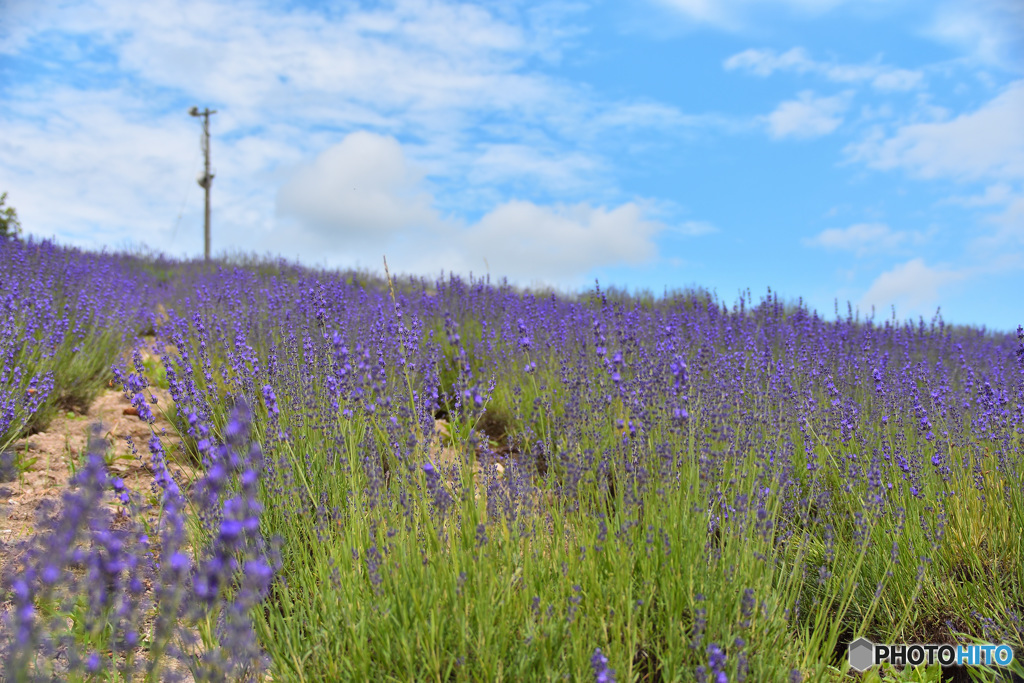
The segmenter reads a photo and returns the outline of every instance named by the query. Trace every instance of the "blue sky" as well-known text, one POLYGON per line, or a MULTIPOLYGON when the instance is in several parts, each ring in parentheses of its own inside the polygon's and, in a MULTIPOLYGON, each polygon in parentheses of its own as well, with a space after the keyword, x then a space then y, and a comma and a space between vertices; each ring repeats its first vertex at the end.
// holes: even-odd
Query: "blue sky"
POLYGON ((199 122, 186 113, 193 104, 219 110, 212 118, 213 250, 270 252, 316 265, 379 269, 383 253, 395 271, 431 275, 450 270, 573 289, 601 284, 654 290, 701 285, 731 303, 742 289, 803 299, 831 318, 836 300, 881 318, 931 317, 940 305, 945 321, 1009 330, 1024 322, 1024 8, 1018 0, 636 0, 629 2, 260 2, 165 0, 4 0, 0 7, 0 181, 29 234, 96 249, 142 243, 173 255, 198 255, 202 248, 199 122))

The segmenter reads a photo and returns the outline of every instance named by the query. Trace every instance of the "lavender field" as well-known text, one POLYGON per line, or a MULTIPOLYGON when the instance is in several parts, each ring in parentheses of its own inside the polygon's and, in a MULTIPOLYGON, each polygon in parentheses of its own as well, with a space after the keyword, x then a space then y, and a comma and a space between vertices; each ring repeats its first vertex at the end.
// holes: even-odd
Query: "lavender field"
MULTIPOLYGON (((102 388, 120 384, 141 420, 167 419, 175 428, 133 445, 153 480, 151 491, 131 491, 108 467, 99 430, 59 508, 40 511, 37 536, 5 548, 0 643, 4 680, 543 681, 805 681, 880 680, 850 671, 845 647, 861 635, 879 643, 1000 642, 1014 647, 1016 675, 1024 675, 1024 332, 988 331, 923 320, 905 322, 817 312, 771 293, 727 303, 698 289, 642 297, 599 286, 572 296, 526 291, 486 280, 393 278, 310 270, 281 261, 240 257, 207 265, 141 255, 81 252, 46 243, 0 240, 0 449, 14 478, 34 467, 14 444, 61 411, 84 412, 102 388), (174 462, 191 464, 195 478, 175 477, 174 462), (166 389, 173 403, 151 401, 154 387, 166 389), (124 510, 116 519, 99 502, 113 501, 124 510)), ((944 679, 996 680, 996 672, 981 667, 940 672, 944 679)), ((938 680, 938 670, 882 673, 890 680, 938 680)))

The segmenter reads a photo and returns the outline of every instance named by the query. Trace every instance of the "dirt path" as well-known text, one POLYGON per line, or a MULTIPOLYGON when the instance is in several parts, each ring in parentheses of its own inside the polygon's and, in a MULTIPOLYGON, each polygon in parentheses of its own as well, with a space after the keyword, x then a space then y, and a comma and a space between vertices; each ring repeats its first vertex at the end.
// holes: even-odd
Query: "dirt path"
MULTIPOLYGON (((85 464, 89 437, 94 424, 100 424, 107 447, 106 457, 111 477, 122 477, 127 488, 146 500, 152 492, 154 481, 148 442, 152 433, 150 425, 140 419, 121 392, 110 389, 96 399, 86 414, 67 413, 54 419, 45 431, 17 440, 12 449, 23 459, 35 460, 17 480, 0 484, 0 539, 9 544, 35 533, 36 512, 45 499, 59 504, 64 492, 68 490, 73 473, 85 464), (132 454, 128 438, 132 441, 138 453, 132 454)), ((168 453, 174 452, 178 441, 174 428, 162 415, 161 409, 170 405, 170 398, 166 390, 152 389, 158 401, 155 412, 158 418, 153 427, 162 440, 168 453)), ((173 460, 168 464, 178 481, 189 480, 195 472, 173 460)), ((116 512, 120 505, 115 504, 112 493, 107 493, 104 504, 111 512, 116 512)), ((0 550, 0 572, 10 559, 0 550)))
MULTIPOLYGON (((182 488, 195 477, 196 471, 176 457, 180 440, 173 425, 164 416, 173 406, 169 392, 156 386, 150 376, 146 396, 154 395, 158 402, 150 407, 157 420, 152 426, 140 419, 123 392, 112 381, 109 388, 96 398, 85 413, 68 412, 55 417, 44 431, 16 441, 10 449, 26 461, 34 461, 15 481, 0 482, 0 540, 8 544, 35 534, 36 512, 44 501, 59 503, 75 472, 85 465, 90 434, 94 425, 99 424, 107 447, 106 457, 110 477, 122 477, 127 488, 145 501, 155 492, 149 440, 154 432, 161 437, 171 471, 182 488)), ((143 363, 159 363, 160 346, 152 336, 141 339, 139 350, 143 363)), ((115 504, 112 493, 108 492, 103 505, 113 512, 122 507, 115 504)), ((0 548, 0 572, 9 560, 6 548, 0 548)), ((126 349, 121 359, 131 367, 132 349, 126 349)), ((162 351, 172 353, 174 348, 167 345, 162 351)), ((161 305, 157 315, 167 317, 161 305)))

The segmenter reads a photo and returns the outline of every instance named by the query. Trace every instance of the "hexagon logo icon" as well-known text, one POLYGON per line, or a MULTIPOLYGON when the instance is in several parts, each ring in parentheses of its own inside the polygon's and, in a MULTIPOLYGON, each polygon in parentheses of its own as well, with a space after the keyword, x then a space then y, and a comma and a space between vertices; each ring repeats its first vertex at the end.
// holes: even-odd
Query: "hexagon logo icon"
POLYGON ((862 672, 869 668, 873 665, 873 653, 874 647, 872 643, 865 638, 862 637, 849 644, 848 651, 848 660, 852 668, 858 671, 862 672))

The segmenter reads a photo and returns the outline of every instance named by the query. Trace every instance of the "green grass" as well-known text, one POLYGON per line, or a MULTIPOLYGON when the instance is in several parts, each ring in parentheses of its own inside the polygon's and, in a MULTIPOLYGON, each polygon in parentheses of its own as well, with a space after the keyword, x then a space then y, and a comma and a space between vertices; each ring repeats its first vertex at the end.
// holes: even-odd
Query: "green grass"
MULTIPOLYGON (((301 433, 286 453, 308 496, 282 501, 267 490, 264 533, 282 535, 286 551, 281 581, 259 615, 260 637, 273 659, 278 680, 546 680, 586 678, 593 649, 600 646, 624 681, 652 676, 655 661, 662 680, 690 680, 711 641, 730 652, 730 681, 737 662, 736 638, 745 639, 753 680, 784 680, 794 667, 812 680, 839 677, 846 665, 832 658, 837 644, 866 634, 876 642, 932 642, 926 624, 949 618, 964 625, 973 621, 972 610, 983 604, 988 614, 1004 614, 1020 601, 1021 538, 1013 533, 1024 513, 1020 490, 980 507, 978 492, 965 481, 955 481, 948 532, 934 549, 915 519, 933 516, 927 503, 908 495, 901 500, 908 523, 895 530, 891 510, 863 527, 870 544, 856 542, 851 524, 834 519, 832 560, 826 560, 824 524, 818 521, 780 543, 755 531, 752 512, 729 523, 717 541, 708 535, 706 513, 696 511, 699 469, 692 451, 678 465, 678 480, 654 482, 632 508, 624 498, 632 482, 624 472, 614 495, 593 480, 579 487, 578 508, 556 505, 522 511, 516 521, 487 516, 486 500, 466 495, 443 526, 431 516, 418 461, 399 471, 387 496, 365 497, 371 474, 360 465, 360 444, 376 426, 358 418, 344 428, 348 471, 332 466, 318 435, 301 433), (708 611, 702 648, 690 649, 694 611, 701 605, 708 611), (759 604, 749 628, 743 628, 740 609, 743 588, 752 588, 759 604), (962 564, 990 568, 970 584, 954 581, 949 568, 962 564), (365 556, 372 545, 382 553, 379 586, 370 577, 365 556), (610 506, 607 540, 598 543, 600 517, 610 506), (933 558, 920 577, 912 556, 933 558), (484 522, 488 541, 478 547, 475 528, 484 522), (818 586, 817 571, 824 565, 833 576, 818 586), (893 541, 901 547, 897 564, 889 554, 893 541), (409 497, 403 505, 396 494, 400 486, 409 497)), ((753 498, 757 472, 741 466, 731 477, 753 498)), ((767 506, 776 521, 781 500, 770 498, 767 506)), ((854 491, 845 503, 859 506, 862 492, 854 491)), ((927 482, 937 491, 948 488, 940 479, 927 482)), ((463 474, 463 487, 472 492, 472 480, 463 474)))

